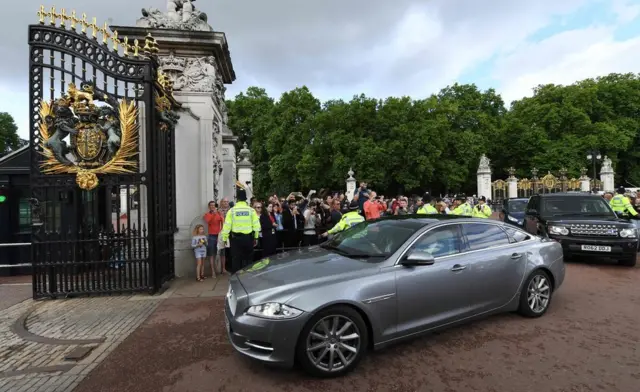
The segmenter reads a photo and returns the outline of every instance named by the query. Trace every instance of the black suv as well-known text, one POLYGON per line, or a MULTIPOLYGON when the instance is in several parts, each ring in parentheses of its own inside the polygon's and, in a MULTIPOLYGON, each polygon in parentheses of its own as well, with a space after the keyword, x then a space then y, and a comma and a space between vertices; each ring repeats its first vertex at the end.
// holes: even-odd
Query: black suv
POLYGON ((608 202, 599 195, 584 193, 551 193, 532 196, 525 210, 524 229, 530 233, 545 236, 562 244, 565 257, 569 259, 572 255, 610 257, 618 260, 619 264, 627 266, 635 266, 638 252, 638 231, 635 225, 627 220, 619 218, 610 207, 608 202))

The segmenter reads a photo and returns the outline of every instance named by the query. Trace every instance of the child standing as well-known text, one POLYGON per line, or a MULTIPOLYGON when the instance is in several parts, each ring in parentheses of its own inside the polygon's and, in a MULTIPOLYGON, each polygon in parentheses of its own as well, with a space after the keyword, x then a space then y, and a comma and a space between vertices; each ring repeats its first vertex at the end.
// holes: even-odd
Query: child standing
POLYGON ((204 261, 207 255, 207 239, 203 225, 198 224, 195 228, 193 233, 192 242, 192 248, 194 249, 195 257, 197 261, 197 268, 196 272, 197 280, 200 282, 204 280, 204 261))

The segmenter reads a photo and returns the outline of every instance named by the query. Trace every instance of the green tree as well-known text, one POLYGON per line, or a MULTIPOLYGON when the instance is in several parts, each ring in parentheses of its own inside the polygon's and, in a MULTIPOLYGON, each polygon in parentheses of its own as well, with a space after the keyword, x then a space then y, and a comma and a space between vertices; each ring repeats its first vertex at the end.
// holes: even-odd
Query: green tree
POLYGON ((21 143, 17 133, 17 126, 12 116, 8 113, 4 112, 0 112, 0 155, 3 155, 16 149, 20 147, 21 143))
POLYGON ((226 101, 229 112, 229 126, 235 136, 239 137, 240 144, 247 143, 251 151, 251 160, 254 165, 253 190, 256 195, 264 196, 270 189, 272 181, 269 175, 269 155, 266 148, 266 141, 274 125, 273 113, 275 102, 267 93, 265 89, 256 87, 249 87, 245 94, 241 93, 236 96, 234 100, 226 101))

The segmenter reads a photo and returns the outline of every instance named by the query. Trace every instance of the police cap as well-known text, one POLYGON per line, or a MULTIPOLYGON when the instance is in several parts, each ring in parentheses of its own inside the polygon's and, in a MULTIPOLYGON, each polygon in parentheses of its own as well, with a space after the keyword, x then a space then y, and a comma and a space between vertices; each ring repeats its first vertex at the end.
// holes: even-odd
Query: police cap
POLYGON ((359 209, 359 203, 356 201, 351 201, 348 208, 349 211, 355 211, 359 209))
POLYGON ((625 194, 626 192, 626 188, 625 190, 624 186, 619 186, 617 189, 617 193, 621 194, 625 194))
POLYGON ((238 201, 246 201, 247 199, 247 195, 245 190, 243 189, 238 189, 236 193, 236 197, 238 201))

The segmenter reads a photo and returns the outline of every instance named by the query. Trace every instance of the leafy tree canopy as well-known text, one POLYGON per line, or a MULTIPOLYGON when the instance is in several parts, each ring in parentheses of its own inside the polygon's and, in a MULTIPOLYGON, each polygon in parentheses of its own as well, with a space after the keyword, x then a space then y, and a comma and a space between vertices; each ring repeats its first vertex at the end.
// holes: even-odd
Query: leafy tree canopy
POLYGON ((19 148, 22 144, 20 138, 18 137, 17 130, 18 129, 12 116, 8 113, 4 112, 0 112, 0 156, 19 148))
POLYGON ((585 158, 588 150, 597 149, 612 159, 618 182, 640 183, 640 74, 611 74, 600 78, 584 80, 568 86, 542 85, 535 87, 533 96, 513 102, 508 111, 500 95, 493 89, 482 91, 472 84, 456 84, 424 99, 415 100, 408 97, 390 97, 383 100, 359 95, 347 102, 341 100, 319 101, 306 86, 284 93, 276 102, 263 88, 251 87, 228 102, 230 127, 240 140, 249 144, 254 165, 254 190, 258 195, 313 189, 323 187, 339 191, 345 188, 346 172, 352 167, 358 180, 365 180, 382 194, 434 192, 474 192, 476 188, 476 171, 480 156, 484 153, 491 159, 495 178, 504 178, 507 168, 514 166, 519 177, 531 177, 530 171, 534 166, 542 173, 567 168, 570 176, 578 176, 582 166, 590 167, 585 158))

